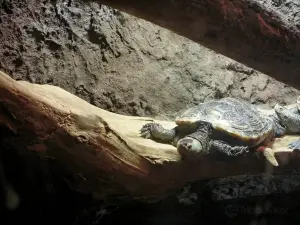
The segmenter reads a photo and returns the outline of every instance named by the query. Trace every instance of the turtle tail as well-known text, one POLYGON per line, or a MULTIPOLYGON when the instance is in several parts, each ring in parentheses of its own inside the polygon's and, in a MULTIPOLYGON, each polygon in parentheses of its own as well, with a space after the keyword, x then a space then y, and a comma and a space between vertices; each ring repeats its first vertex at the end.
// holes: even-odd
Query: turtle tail
POLYGON ((277 159, 276 159, 274 150, 268 147, 262 146, 260 146, 257 150, 257 152, 261 152, 264 156, 267 161, 274 166, 279 166, 277 159))

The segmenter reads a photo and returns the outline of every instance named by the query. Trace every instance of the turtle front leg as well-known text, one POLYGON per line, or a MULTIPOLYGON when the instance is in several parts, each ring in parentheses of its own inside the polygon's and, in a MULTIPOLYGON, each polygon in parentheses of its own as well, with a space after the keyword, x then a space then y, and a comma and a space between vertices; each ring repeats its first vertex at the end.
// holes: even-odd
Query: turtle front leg
POLYGON ((175 128, 171 129, 166 129, 161 125, 157 123, 147 123, 140 129, 141 137, 148 139, 152 139, 157 141, 168 142, 172 142, 175 138, 176 135, 175 128))
POLYGON ((214 150, 223 153, 228 156, 236 156, 249 152, 249 147, 247 146, 232 146, 225 142, 220 140, 213 140, 211 144, 212 150, 214 150))

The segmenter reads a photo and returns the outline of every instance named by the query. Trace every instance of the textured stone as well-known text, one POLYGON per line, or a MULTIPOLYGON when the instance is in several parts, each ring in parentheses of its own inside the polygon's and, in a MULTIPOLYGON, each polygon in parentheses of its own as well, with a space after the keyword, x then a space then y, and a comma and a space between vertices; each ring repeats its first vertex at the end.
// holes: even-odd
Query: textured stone
POLYGON ((298 91, 245 66, 205 48, 185 38, 145 21, 95 3, 83 4, 79 1, 66 2, 62 1, 45 1, 38 5, 36 0, 26 1, 6 1, 2 9, 1 18, 0 54, 1 60, 0 69, 6 72, 15 78, 43 84, 47 83, 57 85, 69 91, 103 109, 122 114, 144 116, 151 116, 162 119, 173 119, 179 111, 205 100, 229 96, 246 99, 256 104, 265 104, 272 106, 277 102, 288 104, 295 102, 298 91))

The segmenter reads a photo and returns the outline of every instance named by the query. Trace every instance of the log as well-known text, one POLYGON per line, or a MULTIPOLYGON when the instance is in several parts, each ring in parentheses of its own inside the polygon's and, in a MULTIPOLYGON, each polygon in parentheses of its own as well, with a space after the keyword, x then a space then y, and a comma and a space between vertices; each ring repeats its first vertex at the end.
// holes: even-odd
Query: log
POLYGON ((0 71, 0 127, 5 127, 13 135, 1 135, 2 141, 8 143, 21 154, 30 152, 38 155, 41 162, 48 166, 52 166, 46 161, 51 160, 58 164, 61 170, 60 174, 71 187, 79 192, 92 194, 97 200, 112 196, 133 197, 137 199, 151 200, 165 197, 173 191, 192 181, 245 174, 255 174, 265 172, 267 167, 269 172, 286 171, 299 167, 299 155, 286 148, 288 142, 299 137, 295 136, 288 136, 276 140, 273 145, 279 165, 275 168, 268 164, 263 157, 257 157, 254 153, 232 159, 219 161, 207 156, 200 159, 196 162, 183 161, 174 146, 166 144, 161 144, 148 139, 144 139, 139 136, 139 130, 143 124, 152 120, 170 128, 176 125, 171 121, 159 121, 146 117, 138 117, 115 114, 94 106, 57 86, 33 84, 25 81, 16 81, 4 73, 0 71))
POLYGON ((295 0, 280 1, 262 0, 145 0, 141 1, 131 0, 92 0, 112 7, 125 12, 144 19, 188 38, 204 46, 235 60, 244 64, 280 81, 299 89, 300 87, 300 68, 299 64, 300 58, 300 4, 295 0))

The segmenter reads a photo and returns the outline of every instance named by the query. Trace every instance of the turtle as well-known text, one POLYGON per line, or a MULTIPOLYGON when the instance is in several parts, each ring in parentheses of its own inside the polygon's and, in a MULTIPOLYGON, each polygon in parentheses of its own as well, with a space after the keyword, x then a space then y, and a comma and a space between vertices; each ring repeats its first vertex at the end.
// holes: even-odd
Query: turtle
MULTIPOLYGON (((297 101, 295 107, 288 108, 281 105, 277 103, 274 107, 274 111, 276 112, 271 115, 271 116, 280 123, 282 124, 283 129, 282 129, 280 134, 278 135, 291 134, 300 134, 300 96, 298 96, 297 101)), ((297 139, 289 143, 288 146, 291 149, 296 150, 300 150, 300 138, 297 139)))
POLYGON ((255 105, 240 99, 229 97, 225 97, 217 100, 210 100, 189 108, 175 119, 176 126, 171 129, 166 129, 160 124, 153 122, 144 124, 140 130, 140 136, 144 138, 150 139, 165 143, 169 143, 176 147, 178 152, 183 159, 196 160, 203 155, 215 153, 227 156, 239 156, 249 152, 251 149, 256 148, 257 153, 262 152, 268 161, 274 166, 279 166, 273 151, 268 146, 274 138, 284 135, 287 132, 289 124, 284 124, 287 120, 280 121, 284 118, 284 112, 289 119, 289 114, 297 114, 288 110, 288 113, 283 110, 285 108, 279 105, 274 106, 274 114, 270 115, 261 112, 255 105))

